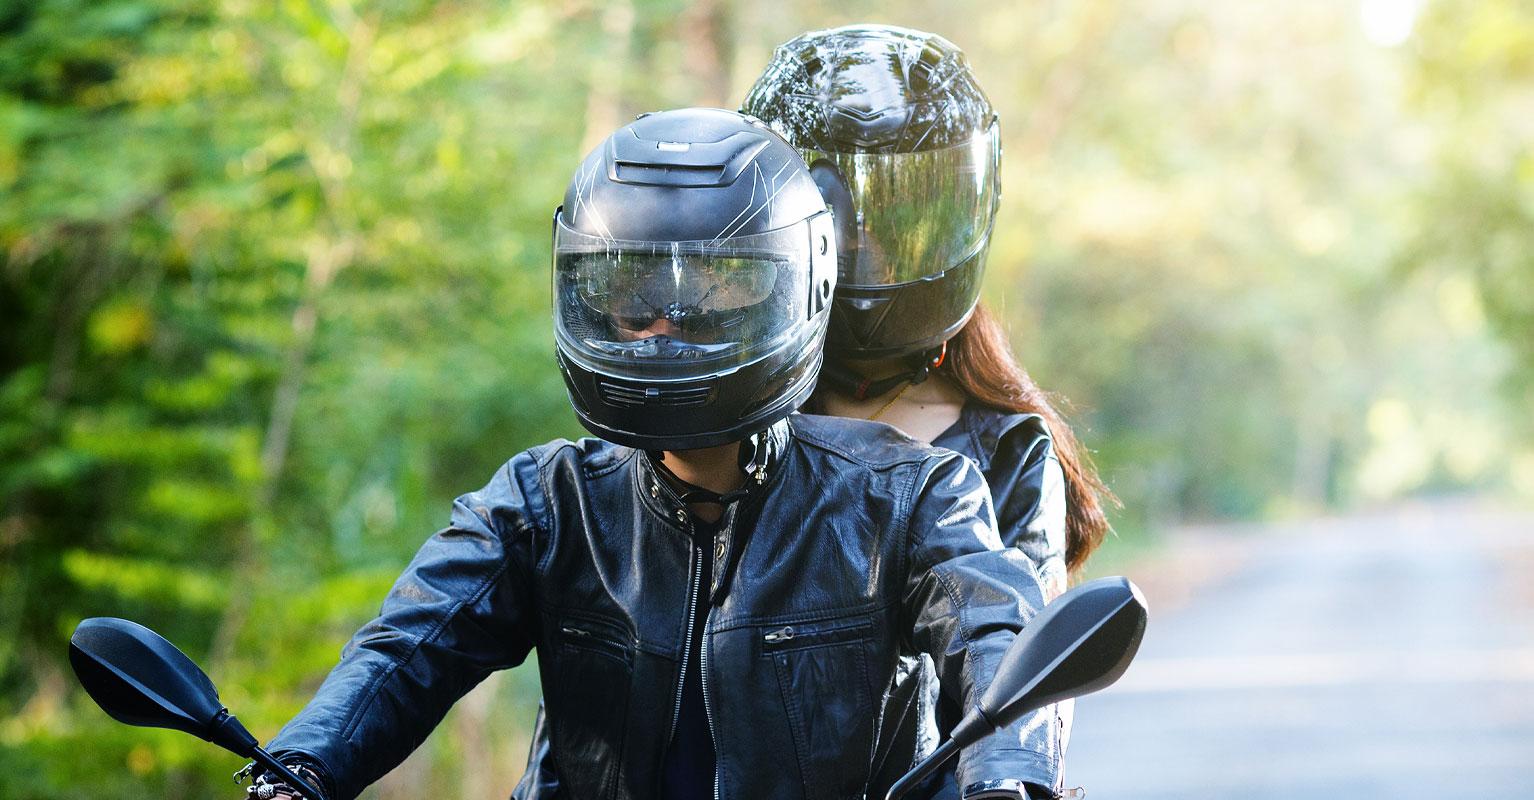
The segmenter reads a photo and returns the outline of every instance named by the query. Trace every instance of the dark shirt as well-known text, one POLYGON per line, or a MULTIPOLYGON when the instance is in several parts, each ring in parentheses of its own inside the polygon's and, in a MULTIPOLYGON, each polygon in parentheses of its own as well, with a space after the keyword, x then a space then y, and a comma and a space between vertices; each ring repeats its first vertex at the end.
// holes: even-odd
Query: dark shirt
POLYGON ((719 527, 719 523, 707 523, 694 518, 694 546, 702 555, 696 558, 701 573, 698 579, 699 596, 695 603, 691 637, 684 672, 681 702, 675 730, 664 760, 661 796, 670 800, 711 800, 716 766, 714 744, 709 725, 702 686, 701 657, 704 625, 709 607, 708 588, 711 584, 713 560, 711 556, 714 536, 719 527))

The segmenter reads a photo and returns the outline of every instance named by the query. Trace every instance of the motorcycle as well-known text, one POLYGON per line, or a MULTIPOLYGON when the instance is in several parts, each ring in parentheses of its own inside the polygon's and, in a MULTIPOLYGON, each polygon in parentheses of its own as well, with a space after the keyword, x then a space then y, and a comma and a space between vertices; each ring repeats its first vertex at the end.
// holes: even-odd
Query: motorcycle
MULTIPOLYGON (((951 732, 948 739, 891 787, 885 800, 901 798, 962 749, 1039 707, 1106 688, 1121 677, 1139 649, 1147 619, 1147 607, 1138 587, 1122 576, 1089 581, 1064 593, 1027 624, 1011 644, 981 701, 951 732)), ((216 689, 207 674, 178 648, 152 630, 126 619, 100 617, 82 620, 70 639, 69 658, 78 680, 91 698, 111 717, 128 725, 174 729, 193 734, 251 761, 312 799, 324 796, 273 757, 220 701, 216 689)))

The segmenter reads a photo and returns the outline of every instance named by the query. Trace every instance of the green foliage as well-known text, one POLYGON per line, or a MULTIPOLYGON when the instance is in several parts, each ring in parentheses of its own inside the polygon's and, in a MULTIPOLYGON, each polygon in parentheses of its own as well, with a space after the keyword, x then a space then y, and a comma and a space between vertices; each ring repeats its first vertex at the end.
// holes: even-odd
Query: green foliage
POLYGON ((1525 433, 1534 433, 1527 410, 1534 409, 1534 269, 1534 250, 1528 245, 1534 226, 1534 129, 1531 124, 1529 87, 1534 80, 1534 7, 1518 0, 1446 1, 1431 6, 1412 68, 1415 107, 1444 132, 1432 154, 1432 169, 1420 195, 1417 218, 1420 232, 1406 253, 1411 266, 1441 273, 1470 272, 1477 282, 1486 315, 1510 348, 1516 363, 1508 384, 1525 433))
MULTIPOLYGON (((63 644, 76 621, 96 613, 137 618, 164 632, 210 668, 232 707, 263 736, 293 714, 424 536, 444 522, 451 497, 478 486, 517 449, 577 430, 553 362, 547 299, 549 218, 583 150, 638 111, 691 104, 734 105, 776 44, 804 30, 872 18, 940 31, 965 48, 1002 116, 1005 190, 987 286, 1033 376, 1074 403, 1081 434, 1127 507, 1116 521, 1126 536, 1191 516, 1263 516, 1431 489, 1488 486, 1518 457, 1491 391, 1512 358, 1525 410, 1534 396, 1534 262, 1526 245, 1534 204, 1528 93, 1534 18, 1517 0, 1434 2, 1402 51, 1363 42, 1345 4, 1040 4, 740 3, 633 0, 612 3, 245 0, 0 0, 0 776, 0 800, 218 796, 235 764, 190 738, 116 726, 70 689, 63 644)), ((496 796, 517 777, 536 694, 536 673, 526 666, 481 688, 374 797, 496 796)))

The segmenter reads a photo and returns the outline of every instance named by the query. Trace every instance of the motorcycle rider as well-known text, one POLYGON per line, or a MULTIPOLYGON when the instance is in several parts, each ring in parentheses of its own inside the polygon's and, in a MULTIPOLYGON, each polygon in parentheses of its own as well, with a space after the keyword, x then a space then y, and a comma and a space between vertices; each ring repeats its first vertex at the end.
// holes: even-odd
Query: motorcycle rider
MULTIPOLYGON (((482 490, 459 497, 449 525, 425 544, 390 593, 378 617, 359 631, 312 701, 270 744, 279 757, 312 774, 331 800, 353 797, 417 747, 454 701, 491 671, 516 665, 536 649, 548 711, 552 767, 568 797, 844 798, 885 791, 873 759, 890 678, 901 655, 928 652, 946 691, 967 706, 984 690, 1011 638, 1044 602, 1036 574, 1019 551, 1001 549, 984 483, 974 465, 949 452, 923 447, 881 424, 792 414, 814 387, 836 274, 833 222, 804 163, 782 139, 755 120, 722 110, 691 109, 645 116, 615 133, 581 163, 554 222, 554 307, 557 357, 578 417, 599 439, 554 442, 514 456, 482 490)), ((1016 797, 1018 730, 1012 728, 964 750, 957 767, 971 797, 1016 797)), ((293 795, 264 781, 259 793, 293 795)))
MULTIPOLYGON (((1003 328, 979 303, 980 286, 1000 196, 1000 135, 998 118, 960 49, 939 35, 892 26, 855 25, 804 34, 780 46, 741 108, 766 122, 799 149, 838 215, 840 271, 820 385, 807 407, 820 413, 881 419, 924 441, 955 450, 977 462, 990 485, 1002 541, 1027 553, 1044 583, 1046 599, 1058 595, 1107 531, 1101 500, 1109 496, 1068 426, 1012 355, 1003 328)), ((917 752, 928 752, 959 717, 951 703, 939 704, 930 663, 922 659, 899 670, 893 696, 910 699, 906 717, 885 729, 894 740, 923 737, 917 752)), ((1061 764, 1070 722, 1070 703, 1036 712, 1025 722, 1023 748, 1034 755, 1025 777, 1034 796, 1050 797, 1061 788, 1061 764)), ((927 797, 954 797, 958 790, 951 775, 927 786, 927 797)))

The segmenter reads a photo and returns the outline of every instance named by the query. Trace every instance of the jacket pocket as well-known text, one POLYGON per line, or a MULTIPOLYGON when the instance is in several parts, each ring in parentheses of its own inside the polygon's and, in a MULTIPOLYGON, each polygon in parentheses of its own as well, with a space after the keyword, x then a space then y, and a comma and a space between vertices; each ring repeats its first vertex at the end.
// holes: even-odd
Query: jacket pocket
POLYGON ((560 626, 561 646, 615 659, 627 665, 632 664, 633 644, 626 636, 619 638, 620 634, 614 628, 594 624, 588 621, 567 621, 560 626))
POLYGON ((872 621, 863 618, 761 628, 761 655, 774 663, 806 798, 860 798, 867 783, 872 754, 875 711, 869 682, 868 661, 873 629, 872 621))
POLYGON ((554 674, 545 677, 554 762, 559 766, 560 780, 572 798, 614 798, 623 754, 632 681, 635 646, 622 627, 616 624, 568 618, 559 622, 554 674))

